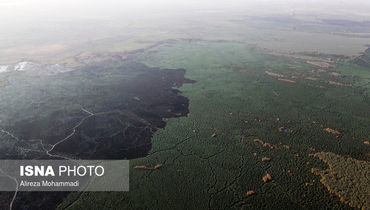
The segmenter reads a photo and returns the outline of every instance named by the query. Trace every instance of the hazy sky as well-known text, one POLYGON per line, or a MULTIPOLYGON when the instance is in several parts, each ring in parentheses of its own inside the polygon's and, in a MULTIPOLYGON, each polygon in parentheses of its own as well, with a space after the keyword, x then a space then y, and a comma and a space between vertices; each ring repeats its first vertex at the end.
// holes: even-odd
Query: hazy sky
POLYGON ((287 12, 295 10, 299 12, 303 10, 320 10, 329 13, 334 12, 355 13, 370 17, 370 1, 366 0, 0 0, 0 17, 2 21, 10 22, 14 21, 47 18, 51 19, 56 18, 96 18, 103 17, 107 18, 126 15, 149 16, 153 13, 159 12, 188 11, 192 11, 202 9, 207 9, 211 10, 218 9, 223 9, 227 10, 234 9, 238 10, 243 9, 264 12, 287 12))
POLYGON ((189 31, 194 33, 188 36, 198 37, 202 29, 211 25, 216 25, 218 31, 210 26, 216 36, 224 31, 217 27, 219 22, 242 18, 248 16, 294 15, 312 18, 329 18, 363 20, 370 21, 370 0, 0 0, 0 56, 9 55, 16 55, 16 52, 34 52, 35 45, 48 45, 48 48, 41 46, 42 51, 49 52, 50 49, 61 49, 65 45, 119 37, 123 39, 134 39, 137 35, 150 34, 154 32, 158 34, 171 34, 177 37, 187 35, 189 31))

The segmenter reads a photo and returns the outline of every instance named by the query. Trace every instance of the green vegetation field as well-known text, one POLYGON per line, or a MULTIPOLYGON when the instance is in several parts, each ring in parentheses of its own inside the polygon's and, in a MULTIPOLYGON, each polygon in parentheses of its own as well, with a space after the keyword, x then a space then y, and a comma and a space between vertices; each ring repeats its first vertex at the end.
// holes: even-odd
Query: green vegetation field
POLYGON ((152 150, 147 157, 129 161, 132 167, 130 172, 130 192, 118 193, 72 193, 58 208, 83 209, 269 209, 346 209, 351 207, 343 203, 320 182, 320 177, 311 172, 312 168, 326 169, 327 165, 310 154, 318 152, 331 152, 341 156, 346 156, 361 160, 369 161, 369 146, 363 142, 370 139, 370 111, 369 96, 370 72, 368 68, 350 62, 349 58, 320 55, 310 55, 322 59, 330 59, 335 67, 325 69, 312 65, 301 59, 284 56, 271 55, 243 43, 195 41, 190 43, 163 44, 140 55, 135 59, 152 67, 187 69, 186 78, 198 81, 193 84, 186 84, 179 89, 190 101, 190 114, 186 117, 169 119, 166 127, 155 133, 152 150), (164 166, 156 170, 142 170, 132 168, 143 165, 153 167, 159 163, 164 166), (264 183, 262 179, 267 173, 271 175, 272 181, 264 183), (252 189, 256 193, 249 196, 245 194, 252 189), (326 132, 326 127, 338 132, 326 132), (263 157, 270 158, 270 161, 262 162, 263 157))

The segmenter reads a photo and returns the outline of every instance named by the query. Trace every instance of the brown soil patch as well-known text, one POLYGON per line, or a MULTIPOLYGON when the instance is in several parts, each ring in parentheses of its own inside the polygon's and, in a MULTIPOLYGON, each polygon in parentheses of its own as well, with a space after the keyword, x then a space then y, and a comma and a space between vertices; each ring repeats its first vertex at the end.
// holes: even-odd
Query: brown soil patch
POLYGON ((351 87, 354 85, 350 84, 346 84, 339 82, 332 81, 328 81, 328 84, 333 85, 339 86, 343 87, 341 86, 347 87, 351 87))
POLYGON ((284 77, 284 75, 271 72, 267 71, 265 71, 266 74, 273 77, 279 78, 280 77, 284 77))
POLYGON ((296 81, 287 79, 278 78, 279 82, 280 81, 291 83, 296 83, 296 81))
POLYGON ((305 77, 306 80, 316 81, 320 80, 318 78, 310 77, 305 77))
POLYGON ((264 157, 260 160, 263 162, 269 162, 271 159, 272 158, 264 157))
POLYGON ((248 197, 252 195, 256 194, 256 192, 252 190, 251 190, 246 193, 246 197, 248 197))
POLYGON ((262 179, 263 182, 266 183, 273 180, 270 174, 267 173, 262 179))
POLYGON ((326 129, 322 129, 325 131, 332 134, 337 135, 341 135, 341 132, 338 131, 330 128, 324 128, 326 129))

